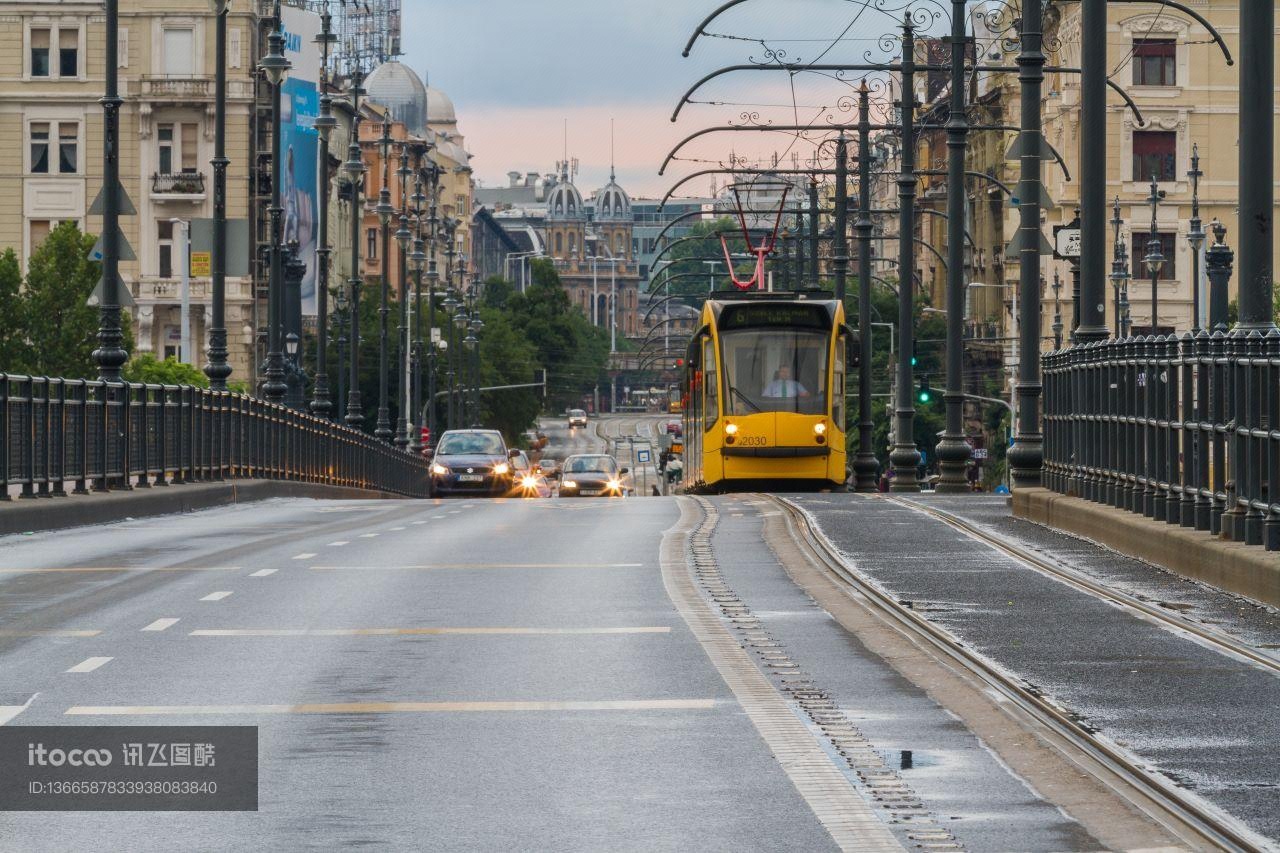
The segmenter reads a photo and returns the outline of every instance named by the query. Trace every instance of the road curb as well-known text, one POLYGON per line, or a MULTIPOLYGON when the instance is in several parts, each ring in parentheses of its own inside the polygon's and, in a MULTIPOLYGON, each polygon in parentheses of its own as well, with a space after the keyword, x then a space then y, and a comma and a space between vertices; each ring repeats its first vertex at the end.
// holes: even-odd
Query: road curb
POLYGON ((1221 539, 1213 534, 1172 525, 1042 488, 1016 490, 1011 500, 1015 516, 1089 539, 1128 556, 1149 562, 1173 572, 1270 605, 1280 607, 1280 557, 1259 547, 1221 539))
POLYGON ((179 484, 97 494, 14 500, 0 504, 0 536, 117 522, 125 519, 193 512, 210 508, 275 498, 350 499, 392 499, 404 497, 384 492, 300 482, 253 480, 231 480, 213 483, 179 484))

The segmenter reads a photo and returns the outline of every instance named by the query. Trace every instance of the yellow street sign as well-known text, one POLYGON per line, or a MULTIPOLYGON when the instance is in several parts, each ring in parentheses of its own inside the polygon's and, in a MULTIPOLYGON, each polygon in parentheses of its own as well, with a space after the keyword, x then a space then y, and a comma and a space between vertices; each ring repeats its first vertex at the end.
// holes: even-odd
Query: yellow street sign
POLYGON ((211 276, 211 252, 191 252, 190 274, 195 277, 211 276))

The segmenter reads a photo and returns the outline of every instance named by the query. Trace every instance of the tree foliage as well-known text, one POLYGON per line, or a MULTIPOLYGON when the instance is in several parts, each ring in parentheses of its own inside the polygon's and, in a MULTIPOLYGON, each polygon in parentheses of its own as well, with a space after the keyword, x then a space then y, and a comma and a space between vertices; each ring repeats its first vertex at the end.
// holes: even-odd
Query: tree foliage
MULTIPOLYGON (((66 221, 55 227, 30 257, 25 283, 18 287, 20 269, 16 256, 10 248, 0 258, 0 370, 69 378, 97 378, 97 367, 92 358, 99 321, 98 309, 88 306, 87 301, 101 276, 101 264, 88 258, 95 241, 94 236, 82 233, 74 222, 66 221)), ((125 351, 133 350, 132 324, 127 314, 121 314, 125 351)))
POLYGON ((171 357, 160 360, 151 353, 142 353, 132 359, 124 368, 124 378, 128 381, 138 383, 170 385, 189 385, 205 388, 209 387, 209 381, 205 374, 195 367, 171 357))

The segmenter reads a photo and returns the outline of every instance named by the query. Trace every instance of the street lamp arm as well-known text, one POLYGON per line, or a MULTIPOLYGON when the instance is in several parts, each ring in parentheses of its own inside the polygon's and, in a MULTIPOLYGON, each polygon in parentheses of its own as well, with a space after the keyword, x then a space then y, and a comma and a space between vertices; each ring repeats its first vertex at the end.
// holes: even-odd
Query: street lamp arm
POLYGON ((988 403, 1001 406, 1010 412, 1011 417, 1013 414, 1012 406, 1007 401, 997 398, 988 397, 969 393, 966 393, 964 398, 976 401, 988 403))
POLYGON ((670 301, 685 298, 690 298, 686 295, 677 293, 666 296, 655 302, 649 307, 644 316, 642 322, 647 323, 654 310, 670 301))
MULTIPOLYGON (((1108 86, 1120 96, 1134 115, 1141 127, 1145 127, 1147 123, 1137 105, 1124 88, 1107 77, 1106 82, 1108 86)), ((980 71, 994 71, 1011 73, 1020 71, 1019 66, 1001 66, 983 65, 975 68, 975 72, 980 71)), ((1045 73, 1072 73, 1077 74, 1081 73, 1081 69, 1076 67, 1056 66, 1044 66, 1041 70, 1045 73)), ((1160 0, 1153 0, 1153 2, 1160 2, 1160 0)))
MULTIPOLYGON (((690 134, 679 142, 667 155, 658 172, 662 176, 677 153, 688 143, 703 136, 719 132, 779 132, 792 133, 824 130, 833 131, 854 129, 855 125, 829 124, 814 123, 803 125, 799 124, 787 125, 728 125, 703 128, 690 134)), ((896 124, 871 124, 869 130, 896 130, 900 127, 896 124)), ((933 129, 942 129, 941 125, 933 129)))
MULTIPOLYGON (((738 71, 783 71, 793 74, 804 72, 819 72, 823 71, 836 72, 854 71, 863 72, 888 72, 896 69, 899 63, 820 64, 798 63, 760 65, 756 64, 742 64, 727 66, 711 72, 695 83, 680 99, 670 119, 673 123, 677 121, 680 113, 689 100, 703 85, 721 76, 738 71)), ((920 71, 948 71, 950 66, 933 64, 915 64, 915 68, 920 71)))
POLYGON ((810 175, 836 175, 836 169, 795 169, 759 168, 755 169, 745 168, 715 168, 699 170, 688 175, 676 182, 666 193, 661 200, 658 208, 659 212, 664 209, 665 203, 671 199, 677 189, 695 178, 709 175, 722 174, 738 175, 743 174, 764 174, 768 175, 785 174, 810 175))
POLYGON ((719 16, 730 9, 747 1, 748 0, 729 0, 713 11, 702 21, 694 32, 690 37, 681 55, 685 58, 689 57, 695 42, 705 32, 706 28, 719 16))

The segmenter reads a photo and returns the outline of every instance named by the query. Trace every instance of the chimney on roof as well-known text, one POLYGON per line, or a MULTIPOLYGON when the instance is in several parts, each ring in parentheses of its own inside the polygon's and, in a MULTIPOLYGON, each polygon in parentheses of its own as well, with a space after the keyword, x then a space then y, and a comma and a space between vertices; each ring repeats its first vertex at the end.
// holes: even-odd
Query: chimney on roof
POLYGON ((520 186, 521 173, 517 171, 508 171, 509 187, 514 188, 520 186))

